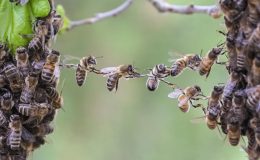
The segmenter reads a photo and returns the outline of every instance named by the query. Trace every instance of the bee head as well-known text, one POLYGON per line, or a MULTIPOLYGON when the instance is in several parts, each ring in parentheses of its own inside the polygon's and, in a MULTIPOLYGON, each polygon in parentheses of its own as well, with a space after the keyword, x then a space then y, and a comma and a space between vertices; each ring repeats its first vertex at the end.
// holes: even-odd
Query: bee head
POLYGON ((97 63, 96 58, 93 56, 89 56, 87 59, 87 64, 96 65, 97 63))
POLYGON ((128 65, 127 67, 127 71, 129 75, 133 74, 134 73, 134 69, 133 65, 128 65))
POLYGON ((15 121, 19 121, 20 120, 20 116, 15 114, 14 114, 10 116, 10 121, 13 121, 11 122, 15 121))
POLYGON ((164 73, 166 69, 166 66, 163 64, 160 64, 156 65, 156 67, 159 73, 164 73))
POLYGON ((197 85, 195 85, 194 88, 199 92, 201 92, 201 88, 197 85))
POLYGON ((244 91, 240 90, 238 92, 237 90, 234 94, 233 99, 233 103, 238 104, 243 104, 244 100, 246 96, 246 93, 244 91))
POLYGON ((223 92, 224 86, 222 86, 216 85, 218 86, 214 86, 214 91, 218 93, 222 93, 223 92))
POLYGON ((47 24, 46 23, 44 20, 40 20, 40 19, 36 21, 36 27, 42 26, 47 24))
POLYGON ((4 93, 2 97, 3 97, 4 100, 7 100, 12 99, 12 96, 10 92, 5 92, 7 93, 4 93))
POLYGON ((25 53, 27 51, 25 47, 20 47, 16 49, 16 53, 18 54, 25 53))
POLYGON ((0 44, 0 50, 4 50, 5 49, 5 45, 1 43, 0 44))

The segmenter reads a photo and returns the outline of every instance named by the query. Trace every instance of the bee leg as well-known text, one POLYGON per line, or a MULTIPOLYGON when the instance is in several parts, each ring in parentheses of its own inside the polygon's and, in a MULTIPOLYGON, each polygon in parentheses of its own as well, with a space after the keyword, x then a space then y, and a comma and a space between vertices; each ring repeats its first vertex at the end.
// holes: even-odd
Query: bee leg
POLYGON ((25 39, 30 39, 34 37, 34 34, 20 34, 18 35, 25 39))
MULTIPOLYGON (((198 104, 194 105, 192 101, 193 100, 189 100, 190 103, 192 107, 196 108, 200 107, 204 107, 203 106, 202 104, 198 104)), ((194 100, 196 100, 195 98, 194 100)))
POLYGON ((160 78, 159 80, 165 83, 171 87, 173 88, 177 85, 175 84, 174 84, 165 80, 164 80, 160 78))
POLYGON ((207 74, 206 73, 206 77, 207 79, 209 75, 211 70, 211 66, 210 68, 207 74))
POLYGON ((100 72, 101 71, 95 68, 91 68, 90 72, 92 72, 96 74, 103 74, 100 72))
POLYGON ((117 91, 119 82, 119 78, 116 83, 115 91, 117 91))

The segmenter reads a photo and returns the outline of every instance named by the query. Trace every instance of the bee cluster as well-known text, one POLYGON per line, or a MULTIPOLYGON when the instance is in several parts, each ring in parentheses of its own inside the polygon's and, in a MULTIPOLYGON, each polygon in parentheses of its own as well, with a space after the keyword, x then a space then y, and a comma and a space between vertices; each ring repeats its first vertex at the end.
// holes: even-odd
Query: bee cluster
POLYGON ((29 153, 44 144, 46 135, 47 135, 53 132, 53 127, 50 123, 53 121, 57 111, 62 107, 62 98, 57 88, 59 77, 59 68, 60 52, 50 49, 50 42, 58 32, 62 24, 62 19, 55 11, 51 11, 47 17, 36 20, 33 28, 34 32, 32 39, 27 47, 20 47, 16 49, 15 57, 12 55, 10 49, 3 43, 0 44, 0 124, 0 160, 26 160, 29 153))

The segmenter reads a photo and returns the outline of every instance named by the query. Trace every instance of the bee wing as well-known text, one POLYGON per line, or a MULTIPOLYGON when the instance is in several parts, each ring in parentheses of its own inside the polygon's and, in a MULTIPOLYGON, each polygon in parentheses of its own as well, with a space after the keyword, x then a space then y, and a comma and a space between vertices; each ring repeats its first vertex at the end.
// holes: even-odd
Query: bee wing
POLYGON ((170 98, 176 99, 177 98, 183 93, 181 89, 176 88, 173 92, 169 93, 168 96, 170 98))
POLYGON ((100 73, 104 75, 105 77, 109 76, 113 74, 117 71, 117 67, 105 67, 107 68, 102 68, 100 71, 100 73))
POLYGON ((28 131, 24 126, 22 129, 22 139, 27 140, 25 141, 35 142, 35 136, 28 131))
POLYGON ((20 0, 20 4, 23 5, 27 4, 29 1, 30 0, 20 0))

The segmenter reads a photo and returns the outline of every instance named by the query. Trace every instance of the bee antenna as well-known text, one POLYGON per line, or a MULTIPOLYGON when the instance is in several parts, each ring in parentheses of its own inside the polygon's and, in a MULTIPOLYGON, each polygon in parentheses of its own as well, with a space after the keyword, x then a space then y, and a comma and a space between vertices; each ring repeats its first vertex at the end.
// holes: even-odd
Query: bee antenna
POLYGON ((94 57, 97 59, 102 58, 105 58, 103 56, 94 57))
POLYGON ((202 57, 203 49, 201 49, 199 56, 202 57))

